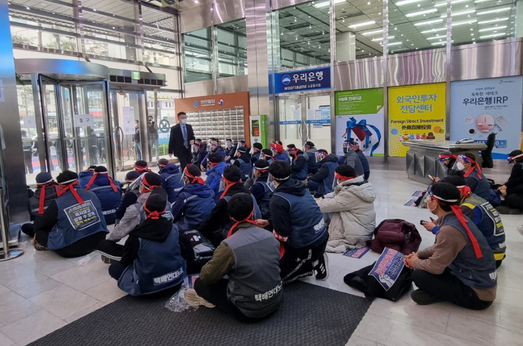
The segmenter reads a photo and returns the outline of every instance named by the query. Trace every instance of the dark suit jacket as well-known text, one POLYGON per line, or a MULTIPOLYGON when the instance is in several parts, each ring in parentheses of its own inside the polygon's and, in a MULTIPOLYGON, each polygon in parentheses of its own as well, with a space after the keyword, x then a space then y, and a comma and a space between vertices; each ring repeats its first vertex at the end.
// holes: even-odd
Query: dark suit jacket
MULTIPOLYGON (((185 149, 183 136, 180 124, 174 125, 176 126, 171 127, 169 144, 169 148, 168 150, 169 154, 174 154, 174 156, 181 156, 185 149)), ((191 125, 187 124, 186 126, 187 132, 187 138, 188 142, 195 139, 194 133, 191 125)), ((186 150, 190 151, 190 147, 186 150)))

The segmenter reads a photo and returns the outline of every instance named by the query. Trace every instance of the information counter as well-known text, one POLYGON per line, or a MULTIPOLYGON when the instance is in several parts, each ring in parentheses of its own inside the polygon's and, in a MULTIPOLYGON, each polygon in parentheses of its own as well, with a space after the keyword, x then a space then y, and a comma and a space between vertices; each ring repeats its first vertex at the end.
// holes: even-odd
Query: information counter
POLYGON ((484 150, 488 147, 485 144, 479 143, 457 144, 453 141, 442 141, 420 140, 414 141, 403 141, 403 145, 409 147, 406 158, 406 169, 409 179, 428 184, 432 182, 428 176, 430 176, 442 178, 446 176, 447 169, 438 159, 439 154, 444 151, 449 151, 456 155, 467 153, 472 153, 476 158, 476 162, 481 165, 482 160, 479 151, 484 150))

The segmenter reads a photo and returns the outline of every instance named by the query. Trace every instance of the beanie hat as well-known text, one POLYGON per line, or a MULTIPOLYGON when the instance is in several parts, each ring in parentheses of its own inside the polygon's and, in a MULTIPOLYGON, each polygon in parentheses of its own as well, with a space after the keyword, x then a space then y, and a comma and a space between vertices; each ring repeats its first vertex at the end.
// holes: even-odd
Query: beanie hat
POLYGON ((162 189, 154 189, 151 193, 147 198, 144 204, 143 208, 146 213, 146 218, 155 220, 159 219, 161 215, 165 213, 167 200, 166 196, 166 192, 162 189))
POLYGON ((278 153, 282 153, 283 151, 283 146, 280 144, 276 142, 270 144, 271 148, 278 152, 278 153))
POLYGON ((36 183, 42 185, 49 183, 53 181, 53 178, 51 174, 47 172, 42 172, 36 175, 36 183))
POLYGON ((140 175, 140 173, 136 171, 130 171, 126 174, 125 178, 126 182, 132 182, 136 180, 140 175))
POLYGON ((253 146, 255 149, 262 150, 263 147, 261 143, 254 143, 253 146))
POLYGON ((152 172, 146 172, 142 177, 141 183, 149 190, 153 189, 157 187, 161 187, 161 183, 162 183, 161 177, 157 174, 152 172))
POLYGON ((141 173, 145 171, 149 171, 147 162, 142 160, 140 160, 135 162, 135 170, 141 173))

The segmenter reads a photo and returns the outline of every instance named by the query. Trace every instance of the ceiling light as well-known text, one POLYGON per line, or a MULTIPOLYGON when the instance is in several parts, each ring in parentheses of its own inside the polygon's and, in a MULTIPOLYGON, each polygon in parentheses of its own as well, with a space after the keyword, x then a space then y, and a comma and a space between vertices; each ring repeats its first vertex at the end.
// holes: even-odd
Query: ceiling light
MULTIPOLYGON (((379 37, 381 38, 375 38, 371 40, 375 42, 378 41, 382 41, 383 39, 383 37, 379 37)), ((394 36, 391 36, 387 37, 387 39, 391 39, 395 38, 394 36)))
POLYGON ((465 25, 467 24, 471 24, 477 22, 477 20, 475 19, 471 20, 459 22, 456 22, 451 24, 452 27, 457 26, 465 25))
POLYGON ((401 42, 394 42, 392 43, 388 43, 387 47, 388 46, 400 45, 403 43, 401 42))
POLYGON ((448 43, 445 41, 441 41, 443 42, 437 42, 430 44, 434 46, 435 45, 445 45, 448 43))
POLYGON ((500 26, 498 27, 494 27, 477 30, 480 32, 491 31, 500 29, 504 29, 508 27, 506 26, 500 26))
POLYGON ((379 33, 383 33, 383 30, 373 30, 375 31, 371 31, 363 32, 362 35, 371 35, 379 33))
POLYGON ((511 10, 513 8, 509 6, 510 7, 498 8, 493 10, 483 11, 477 12, 477 15, 482 15, 494 13, 497 13, 511 10))
POLYGON ((425 0, 402 0, 404 1, 399 1, 394 5, 399 6, 401 6, 414 3, 421 2, 425 0))
MULTIPOLYGON (((452 17, 464 15, 473 13, 476 11, 474 10, 468 10, 466 11, 458 12, 454 12, 452 13, 452 17)), ((446 18, 446 15, 442 15, 441 18, 446 18)))
POLYGON ((415 23, 414 26, 419 26, 432 24, 437 23, 439 23, 443 21, 442 19, 434 19, 436 20, 432 20, 421 22, 415 23))
POLYGON ((447 28, 440 28, 436 29, 431 29, 420 32, 423 34, 426 33, 430 33, 434 32, 443 31, 447 30, 447 28))
POLYGON ((371 25, 375 24, 375 21, 368 21, 364 22, 353 24, 347 27, 355 29, 356 28, 363 26, 371 25))
POLYGON ((510 18, 506 17, 504 18, 498 18, 490 20, 482 21, 478 22, 478 24, 485 24, 497 22, 505 21, 509 19, 510 18))
POLYGON ((427 40, 433 40, 445 38, 447 36, 435 36, 431 37, 425 39, 427 40))
POLYGON ((480 3, 492 1, 493 0, 478 0, 474 1, 474 3, 480 3))
MULTIPOLYGON (((325 1, 323 2, 317 3, 312 6, 316 8, 321 8, 326 7, 330 5, 330 1, 325 1)), ((343 3, 341 2, 346 2, 346 0, 334 0, 334 4, 343 3)))
POLYGON ((506 34, 504 31, 503 33, 489 34, 491 35, 480 36, 480 40, 481 39, 496 37, 501 36, 505 36, 506 34))
MULTIPOLYGON (((467 2, 472 0, 454 0, 456 1, 451 1, 451 4, 457 4, 467 2)), ((442 7, 447 5, 447 4, 446 0, 445 2, 440 2, 435 4, 434 6, 437 7, 442 7)), ((486 0, 489 1, 491 0, 486 0)))
POLYGON ((416 12, 409 13, 405 15, 408 18, 421 15, 433 13, 439 11, 435 8, 430 9, 416 12))

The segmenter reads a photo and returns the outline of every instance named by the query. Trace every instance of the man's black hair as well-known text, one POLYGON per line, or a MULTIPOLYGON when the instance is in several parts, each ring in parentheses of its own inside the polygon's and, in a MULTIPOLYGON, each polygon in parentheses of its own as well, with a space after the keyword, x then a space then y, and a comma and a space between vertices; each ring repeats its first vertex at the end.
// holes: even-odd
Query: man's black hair
POLYGON ((355 172, 354 168, 349 165, 346 165, 342 164, 344 165, 339 165, 335 170, 335 172, 342 176, 347 177, 353 177, 357 176, 356 172, 355 172))
POLYGON ((59 184, 65 182, 70 181, 76 179, 78 179, 78 177, 77 173, 74 172, 69 170, 66 170, 64 171, 58 175, 56 179, 59 184))
POLYGON ((438 202, 443 210, 447 212, 452 210, 450 205, 457 205, 461 199, 461 194, 457 187, 449 183, 442 182, 438 182, 431 186, 431 190, 434 195, 446 200, 456 200, 456 202, 450 202, 442 201, 438 199, 438 202))
POLYGON ((466 181, 465 180, 462 176, 456 175, 448 175, 440 180, 440 182, 444 183, 448 183, 454 186, 462 186, 466 185, 466 181))
POLYGON ((292 172, 290 165, 285 161, 279 160, 277 160, 270 164, 269 169, 269 173, 277 180, 287 180, 290 176, 292 172))
MULTIPOLYGON (((515 156, 523 154, 523 151, 519 150, 514 150, 510 152, 509 156, 511 157, 515 157, 515 156)), ((523 162, 523 157, 519 157, 521 158, 518 158, 514 160, 516 163, 523 162)))
POLYGON ((221 154, 219 153, 210 153, 208 156, 208 160, 211 162, 215 163, 218 162, 218 163, 223 161, 223 158, 221 154))
POLYGON ((255 143, 254 142, 253 147, 259 150, 262 150, 263 148, 262 144, 260 143, 255 143))
POLYGON ((272 157, 273 157, 272 151, 269 149, 263 149, 262 151, 265 156, 272 157))
POLYGON ((94 171, 99 173, 102 172, 108 172, 108 169, 104 166, 97 166, 94 171))
POLYGON ((476 161, 476 158, 474 154, 470 153, 464 153, 463 156, 465 156, 473 160, 474 161, 476 161))
POLYGON ((287 144, 287 148, 291 148, 294 149, 297 147, 293 144, 289 144, 288 146, 287 144))
POLYGON ((252 199, 250 195, 246 193, 238 193, 234 195, 229 199, 227 206, 228 212, 231 218, 238 221, 244 220, 250 215, 253 210, 254 205, 252 199))
POLYGON ((240 169, 236 166, 229 166, 225 168, 223 172, 223 177, 229 181, 232 182, 239 182, 241 179, 241 173, 240 169))

